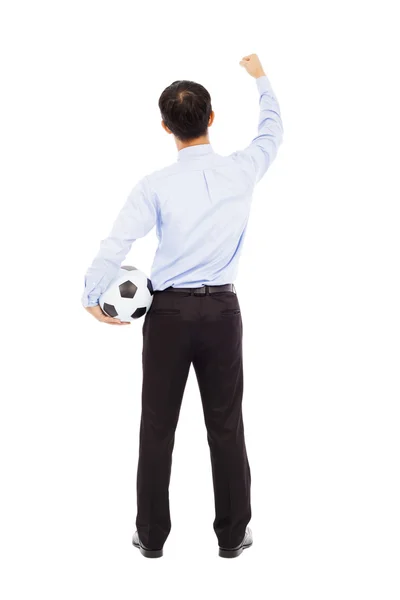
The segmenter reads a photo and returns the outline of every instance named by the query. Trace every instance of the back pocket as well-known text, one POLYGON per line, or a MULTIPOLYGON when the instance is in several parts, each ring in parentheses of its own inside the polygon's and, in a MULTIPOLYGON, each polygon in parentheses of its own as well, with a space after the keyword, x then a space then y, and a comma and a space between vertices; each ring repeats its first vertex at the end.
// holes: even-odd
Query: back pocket
POLYGON ((180 314, 180 309, 176 309, 170 308, 172 309, 162 308, 155 308, 151 311, 153 314, 168 315, 173 315, 180 314))
POLYGON ((241 313, 240 309, 238 308, 233 308, 231 309, 227 309, 221 310, 221 315, 224 316, 233 316, 241 313))

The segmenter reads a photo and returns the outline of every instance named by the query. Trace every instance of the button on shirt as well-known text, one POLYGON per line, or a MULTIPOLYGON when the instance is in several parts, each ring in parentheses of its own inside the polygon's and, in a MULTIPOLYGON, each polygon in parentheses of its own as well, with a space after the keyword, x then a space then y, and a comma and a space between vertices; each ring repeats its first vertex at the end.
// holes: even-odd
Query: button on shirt
POLYGON ((267 75, 255 79, 259 95, 259 111, 258 134, 247 147, 226 156, 218 155, 210 143, 188 146, 178 151, 177 161, 140 179, 133 188, 121 209, 108 236, 101 241, 99 250, 84 277, 84 290, 81 300, 84 307, 97 305, 101 295, 117 275, 120 267, 135 240, 146 235, 155 225, 158 244, 149 277, 154 290, 162 290, 168 287, 197 287, 205 285, 220 285, 234 282, 238 271, 238 263, 245 236, 254 186, 263 177, 276 155, 282 140, 283 131, 279 106, 267 75))

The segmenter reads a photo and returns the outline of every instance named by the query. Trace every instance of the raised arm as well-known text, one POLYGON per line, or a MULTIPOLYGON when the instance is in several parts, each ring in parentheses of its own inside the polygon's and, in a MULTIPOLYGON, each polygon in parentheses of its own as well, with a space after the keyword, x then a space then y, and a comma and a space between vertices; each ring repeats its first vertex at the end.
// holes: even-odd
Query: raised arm
POLYGON ((117 274, 122 262, 130 249, 132 244, 137 238, 144 237, 157 222, 157 212, 156 203, 148 184, 147 178, 143 177, 133 188, 114 222, 112 229, 108 237, 101 241, 99 250, 84 277, 84 290, 80 301, 84 307, 93 307, 99 305, 99 298, 117 274))
POLYGON ((244 58, 240 63, 255 79, 259 95, 259 109, 258 134, 245 149, 233 153, 231 156, 248 170, 255 184, 259 182, 276 156, 278 149, 282 142, 283 134, 283 129, 279 105, 271 86, 270 82, 264 71, 256 54, 252 54, 244 58))

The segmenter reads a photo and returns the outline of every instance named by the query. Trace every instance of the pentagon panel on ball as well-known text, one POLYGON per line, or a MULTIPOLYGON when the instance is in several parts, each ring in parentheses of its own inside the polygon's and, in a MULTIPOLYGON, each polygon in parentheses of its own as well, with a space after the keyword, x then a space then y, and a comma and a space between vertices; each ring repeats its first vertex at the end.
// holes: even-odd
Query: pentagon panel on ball
POLYGON ((132 281, 128 279, 123 283, 119 286, 120 294, 122 298, 132 298, 134 297, 136 293, 138 288, 137 287, 132 281))
POLYGON ((123 321, 135 321, 146 315, 150 308, 153 298, 154 291, 151 281, 144 272, 133 266, 125 265, 120 267, 118 273, 101 296, 99 302, 102 309, 109 316, 118 318, 123 321))
POLYGON ((104 310, 107 312, 108 316, 117 317, 117 312, 115 308, 116 307, 112 305, 107 303, 104 303, 104 310))

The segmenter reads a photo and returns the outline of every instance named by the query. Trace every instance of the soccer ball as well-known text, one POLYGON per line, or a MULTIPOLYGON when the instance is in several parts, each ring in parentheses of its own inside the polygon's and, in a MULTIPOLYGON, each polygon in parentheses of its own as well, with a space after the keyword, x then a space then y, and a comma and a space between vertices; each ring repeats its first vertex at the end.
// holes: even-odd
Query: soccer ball
POLYGON ((145 273, 133 266, 125 265, 120 267, 118 274, 111 282, 108 287, 99 298, 99 303, 101 308, 108 316, 117 318, 123 321, 134 321, 145 315, 148 311, 152 303, 154 291, 150 280, 145 273))

